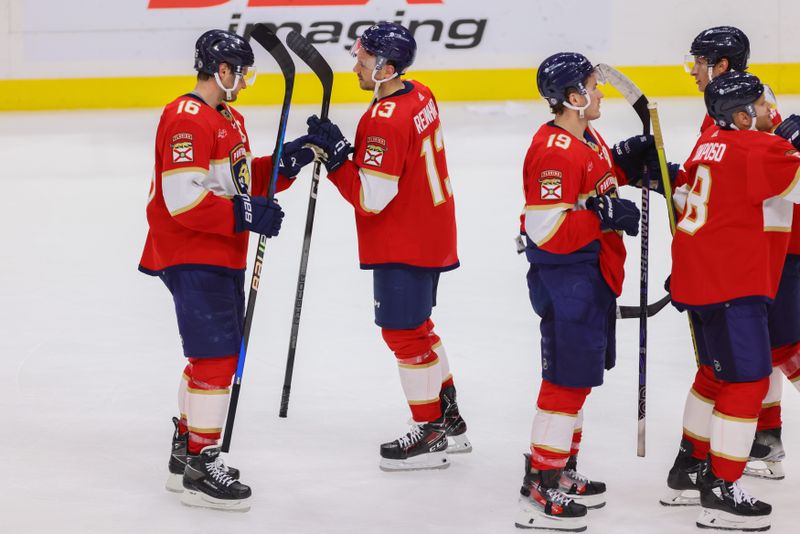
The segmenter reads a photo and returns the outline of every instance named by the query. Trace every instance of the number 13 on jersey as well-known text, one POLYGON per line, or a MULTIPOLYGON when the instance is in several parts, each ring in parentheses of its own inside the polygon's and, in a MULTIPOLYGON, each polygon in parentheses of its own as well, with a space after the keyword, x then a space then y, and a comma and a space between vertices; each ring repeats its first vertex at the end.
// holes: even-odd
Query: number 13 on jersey
POLYGON ((442 153, 442 158, 444 147, 441 126, 435 130, 433 136, 428 136, 423 139, 421 152, 420 156, 425 158, 426 170, 433 201, 435 206, 444 203, 448 198, 453 196, 451 184, 448 176, 441 177, 437 163, 437 154, 442 153))

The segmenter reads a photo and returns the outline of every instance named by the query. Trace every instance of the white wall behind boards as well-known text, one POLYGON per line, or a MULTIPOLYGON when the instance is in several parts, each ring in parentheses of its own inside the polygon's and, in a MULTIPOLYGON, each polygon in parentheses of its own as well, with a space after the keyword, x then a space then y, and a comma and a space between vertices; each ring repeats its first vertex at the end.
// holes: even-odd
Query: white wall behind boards
POLYGON ((338 72, 351 69, 352 61, 346 49, 369 23, 386 18, 416 27, 419 51, 415 69, 438 70, 535 67, 548 54, 563 50, 581 51, 593 61, 622 65, 672 65, 680 63, 692 38, 705 27, 731 23, 743 29, 751 38, 754 63, 800 63, 800 51, 795 38, 800 17, 800 3, 796 0, 770 0, 755 10, 752 0, 671 0, 661 1, 607 0, 560 2, 549 0, 79 0, 0 0, 0 79, 111 77, 191 74, 193 42, 201 32, 212 27, 233 28, 241 34, 248 25, 263 22, 313 33, 313 39, 338 72))

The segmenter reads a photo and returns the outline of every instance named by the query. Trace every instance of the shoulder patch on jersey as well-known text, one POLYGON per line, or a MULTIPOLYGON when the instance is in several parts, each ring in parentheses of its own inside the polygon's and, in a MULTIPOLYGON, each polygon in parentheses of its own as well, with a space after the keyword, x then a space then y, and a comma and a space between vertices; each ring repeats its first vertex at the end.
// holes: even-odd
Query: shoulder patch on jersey
POLYGON ((558 170, 543 170, 540 175, 539 181, 540 183, 540 198, 543 200, 562 200, 562 183, 563 173, 558 170))
POLYGON ((231 172, 235 182, 238 194, 247 194, 249 190, 249 186, 251 182, 250 175, 250 171, 247 160, 247 148, 241 143, 235 146, 230 152, 230 160, 231 172))
MULTIPOLYGON (((193 145, 192 141, 179 141, 171 143, 172 159, 173 163, 186 163, 193 162, 193 145)), ((188 136, 191 140, 191 135, 188 136)))
POLYGON ((618 185, 617 179, 612 173, 608 172, 597 182, 595 186, 595 190, 598 196, 601 196, 609 193, 617 189, 618 185))
POLYGON ((191 133, 187 132, 181 132, 173 135, 172 140, 171 138, 171 143, 176 143, 180 141, 192 141, 193 137, 191 133))
POLYGON ((387 143, 384 138, 376 136, 368 136, 366 140, 366 146, 363 160, 365 165, 369 165, 377 167, 381 167, 384 153, 387 151, 387 143))

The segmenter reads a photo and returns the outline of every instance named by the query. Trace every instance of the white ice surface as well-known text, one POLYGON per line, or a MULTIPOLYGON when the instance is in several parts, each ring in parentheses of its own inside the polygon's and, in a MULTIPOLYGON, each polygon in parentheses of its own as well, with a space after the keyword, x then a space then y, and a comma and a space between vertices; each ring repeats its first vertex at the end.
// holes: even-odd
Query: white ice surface
MULTIPOLYGON (((442 104, 449 169, 457 204, 461 268, 443 276, 433 318, 448 350, 474 453, 453 457, 449 470, 388 474, 378 470, 378 445, 405 432, 408 415, 393 358, 372 321, 371 276, 358 268, 352 210, 325 179, 320 189, 288 420, 277 417, 308 193, 308 172, 280 198, 287 214, 280 237, 269 242, 229 463, 239 467, 254 490, 252 511, 243 515, 185 508, 163 489, 178 379, 183 365, 171 298, 160 282, 135 271, 146 233, 145 210, 159 110, 0 114, 0 158, 3 162, 0 267, 0 390, 1 429, 0 528, 1 533, 452 533, 511 533, 539 380, 538 322, 529 305, 525 281, 526 261, 515 253, 513 242, 522 205, 521 164, 534 130, 549 117, 543 103, 442 104)), ((680 439, 682 405, 695 367, 685 318, 669 307, 649 322, 647 457, 636 457, 636 424, 638 321, 618 323, 618 365, 587 401, 580 470, 609 484, 608 506, 590 514, 590 533, 693 533, 697 508, 667 509, 657 504, 680 439)), ((800 395, 787 383, 783 400, 786 479, 780 483, 746 479, 745 487, 774 506, 773 533, 794 533, 800 474, 800 395)), ((683 160, 692 146, 703 114, 701 95, 688 99, 664 99, 660 107, 669 159, 683 160)), ((661 285, 669 269, 668 232, 663 198, 653 195, 651 212, 650 301, 663 296, 661 285)), ((638 119, 622 100, 603 102, 604 117, 595 124, 609 144, 640 131, 638 119)), ((279 109, 243 107, 256 154, 271 153, 279 109)), ((637 303, 639 241, 629 238, 628 277, 621 303, 637 303)), ((364 106, 334 106, 331 117, 352 133, 364 106)), ((300 134, 312 106, 294 106, 288 136, 300 134)), ((800 98, 782 100, 784 114, 800 107, 800 98)))

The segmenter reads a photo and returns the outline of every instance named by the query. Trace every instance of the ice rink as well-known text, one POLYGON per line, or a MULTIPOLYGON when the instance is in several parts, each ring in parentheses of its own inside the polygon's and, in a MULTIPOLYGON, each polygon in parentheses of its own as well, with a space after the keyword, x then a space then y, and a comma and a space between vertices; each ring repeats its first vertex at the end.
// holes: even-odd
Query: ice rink
MULTIPOLYGON (((405 433, 408 414, 393 358, 372 319, 371 275, 359 270, 352 209, 325 178, 321 184, 288 420, 277 418, 308 196, 310 168, 279 198, 287 214, 280 237, 270 241, 256 310, 229 464, 237 466, 253 489, 252 511, 240 514, 186 508, 164 487, 178 380, 184 364, 170 295, 161 282, 136 271, 146 232, 145 206, 153 163, 153 141, 160 110, 0 114, 0 160, 4 161, 0 264, 0 335, 3 486, 0 504, 1 534, 233 533, 512 533, 540 375, 538 322, 529 304, 525 279, 527 263, 514 249, 522 201, 521 168, 532 134, 550 116, 543 101, 531 102, 441 104, 441 118, 457 209, 461 268, 442 277, 433 319, 447 349, 474 453, 454 457, 448 470, 386 474, 378 469, 378 445, 405 433)), ((694 534, 698 508, 666 509, 658 503, 680 439, 682 408, 695 368, 686 319, 670 307, 649 321, 647 458, 636 457, 638 321, 618 322, 618 365, 587 400, 580 471, 609 485, 607 507, 589 513, 589 533, 694 534)), ((800 394, 786 382, 783 403, 786 480, 778 482, 745 479, 744 487, 773 506, 772 533, 795 533, 800 471, 800 394)), ((682 162, 692 148, 704 111, 700 94, 694 98, 661 100, 660 107, 669 160, 682 162)), ((663 197, 651 196, 650 301, 658 299, 670 267, 668 226, 663 197)), ((635 114, 623 100, 605 100, 596 127, 609 144, 642 131, 635 114)), ((279 108, 242 107, 256 155, 272 153, 279 108)), ((625 237, 629 252, 623 304, 638 303, 639 240, 625 237)), ((330 115, 351 138, 365 105, 336 105, 330 115)), ((302 134, 306 117, 318 107, 293 106, 288 137, 302 134)), ((779 103, 784 115, 800 108, 800 98, 785 98, 779 103)), ((624 188, 624 197, 637 200, 640 191, 624 188)))

